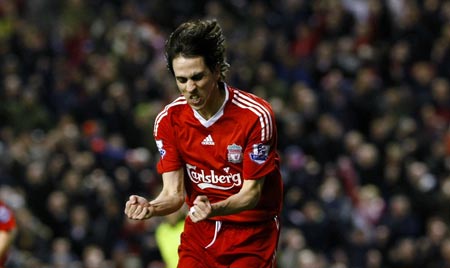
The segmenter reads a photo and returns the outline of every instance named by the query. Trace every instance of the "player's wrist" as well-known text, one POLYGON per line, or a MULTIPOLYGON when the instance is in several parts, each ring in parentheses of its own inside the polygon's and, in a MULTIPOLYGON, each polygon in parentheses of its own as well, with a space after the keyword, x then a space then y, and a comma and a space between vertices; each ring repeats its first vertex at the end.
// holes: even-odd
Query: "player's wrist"
POLYGON ((208 217, 209 218, 217 216, 220 216, 219 210, 220 211, 219 207, 216 202, 215 204, 214 204, 211 204, 211 211, 208 217))
POLYGON ((150 219, 153 215, 154 217, 154 207, 152 206, 147 206, 146 209, 147 211, 144 217, 144 219, 150 219))

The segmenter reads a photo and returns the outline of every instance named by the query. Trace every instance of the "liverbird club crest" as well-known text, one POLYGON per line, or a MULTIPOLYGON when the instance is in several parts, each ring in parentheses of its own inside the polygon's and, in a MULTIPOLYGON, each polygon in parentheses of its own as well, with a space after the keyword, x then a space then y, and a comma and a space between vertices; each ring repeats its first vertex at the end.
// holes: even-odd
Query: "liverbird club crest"
POLYGON ((243 156, 242 151, 242 147, 238 145, 234 144, 227 146, 228 153, 227 156, 229 162, 234 163, 241 163, 242 161, 243 156))

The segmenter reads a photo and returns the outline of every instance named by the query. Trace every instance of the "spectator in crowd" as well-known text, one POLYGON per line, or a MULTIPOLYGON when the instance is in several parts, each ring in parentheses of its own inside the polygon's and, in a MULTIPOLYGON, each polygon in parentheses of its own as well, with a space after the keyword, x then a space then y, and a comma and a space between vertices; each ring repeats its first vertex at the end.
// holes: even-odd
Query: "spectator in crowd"
POLYGON ((180 209, 179 211, 175 212, 164 217, 164 219, 158 226, 155 231, 155 238, 162 257, 166 265, 166 268, 177 268, 178 260, 178 247, 180 243, 180 236, 183 230, 184 226, 184 218, 186 217, 186 213, 185 209, 180 209))
POLYGON ((441 267, 448 264, 448 240, 450 189, 449 169, 450 145, 449 97, 450 57, 450 2, 442 0, 397 0, 245 1, 202 0, 198 1, 125 1, 82 0, 60 1, 21 1, 5 0, 0 2, 0 198, 11 203, 17 219, 17 235, 10 249, 8 268, 38 268, 52 265, 54 250, 69 251, 75 265, 81 265, 85 248, 95 245, 103 254, 87 254, 101 257, 103 263, 113 260, 118 265, 161 265, 162 259, 155 242, 155 230, 161 221, 151 220, 143 224, 133 224, 123 217, 120 207, 132 192, 155 197, 161 188, 161 181, 156 172, 158 150, 152 140, 152 123, 160 109, 178 95, 164 59, 164 42, 171 30, 182 21, 199 18, 217 19, 228 37, 227 56, 233 66, 226 77, 229 82, 267 99, 272 105, 278 119, 279 144, 286 201, 282 211, 282 231, 279 246, 280 268, 305 266, 322 267, 347 267, 352 264, 389 268, 411 263, 415 258, 420 267, 441 267), (327 224, 326 236, 317 236, 328 245, 317 250, 318 240, 304 231, 314 224, 327 224), (361 200, 366 185, 377 191, 376 198, 361 200), (83 216, 73 216, 80 206, 88 218, 88 227, 83 227, 83 216), (363 204, 374 204, 375 213, 360 212, 363 204), (76 230, 85 230, 94 234, 87 242, 83 238, 76 230), (363 245, 365 249, 354 254, 350 251, 356 245, 363 245), (398 228, 402 221, 408 223, 408 229, 398 228))
POLYGON ((16 225, 15 217, 12 210, 3 203, 0 199, 0 267, 5 267, 5 263, 7 262, 11 244, 13 243, 15 237, 16 225))

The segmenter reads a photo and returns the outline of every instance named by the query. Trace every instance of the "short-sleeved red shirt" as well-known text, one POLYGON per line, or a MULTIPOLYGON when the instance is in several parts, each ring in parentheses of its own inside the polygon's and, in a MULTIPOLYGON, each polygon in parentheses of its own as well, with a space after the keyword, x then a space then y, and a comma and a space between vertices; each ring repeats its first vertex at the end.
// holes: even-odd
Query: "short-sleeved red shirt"
POLYGON ((222 200, 238 192, 241 188, 244 180, 256 180, 265 177, 264 187, 260 201, 254 209, 245 211, 234 215, 216 217, 212 220, 247 222, 270 220, 280 213, 282 196, 282 183, 279 166, 279 157, 277 153, 277 132, 273 112, 268 102, 252 94, 237 89, 224 84, 226 95, 225 101, 219 111, 210 119, 206 120, 190 107, 183 96, 178 98, 168 105, 159 114, 155 120, 154 131, 154 137, 161 156, 157 166, 159 173, 169 172, 183 167, 185 171, 186 202, 190 207, 197 195, 206 195, 212 203, 222 200))
MULTIPOLYGON (((16 223, 15 218, 12 212, 4 203, 0 201, 0 231, 3 231, 10 232, 16 227, 16 223)), ((3 267, 4 264, 7 256, 0 256, 0 267, 3 267)))

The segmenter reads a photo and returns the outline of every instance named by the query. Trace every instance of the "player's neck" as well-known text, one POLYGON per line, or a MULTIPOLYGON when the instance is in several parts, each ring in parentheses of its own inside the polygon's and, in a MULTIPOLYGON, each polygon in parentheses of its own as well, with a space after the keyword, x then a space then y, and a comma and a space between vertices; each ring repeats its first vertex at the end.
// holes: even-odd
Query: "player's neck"
POLYGON ((225 88, 223 84, 224 83, 218 83, 216 88, 212 94, 211 99, 211 103, 202 111, 198 111, 201 116, 205 119, 208 120, 212 117, 218 112, 222 105, 225 99, 225 88))

